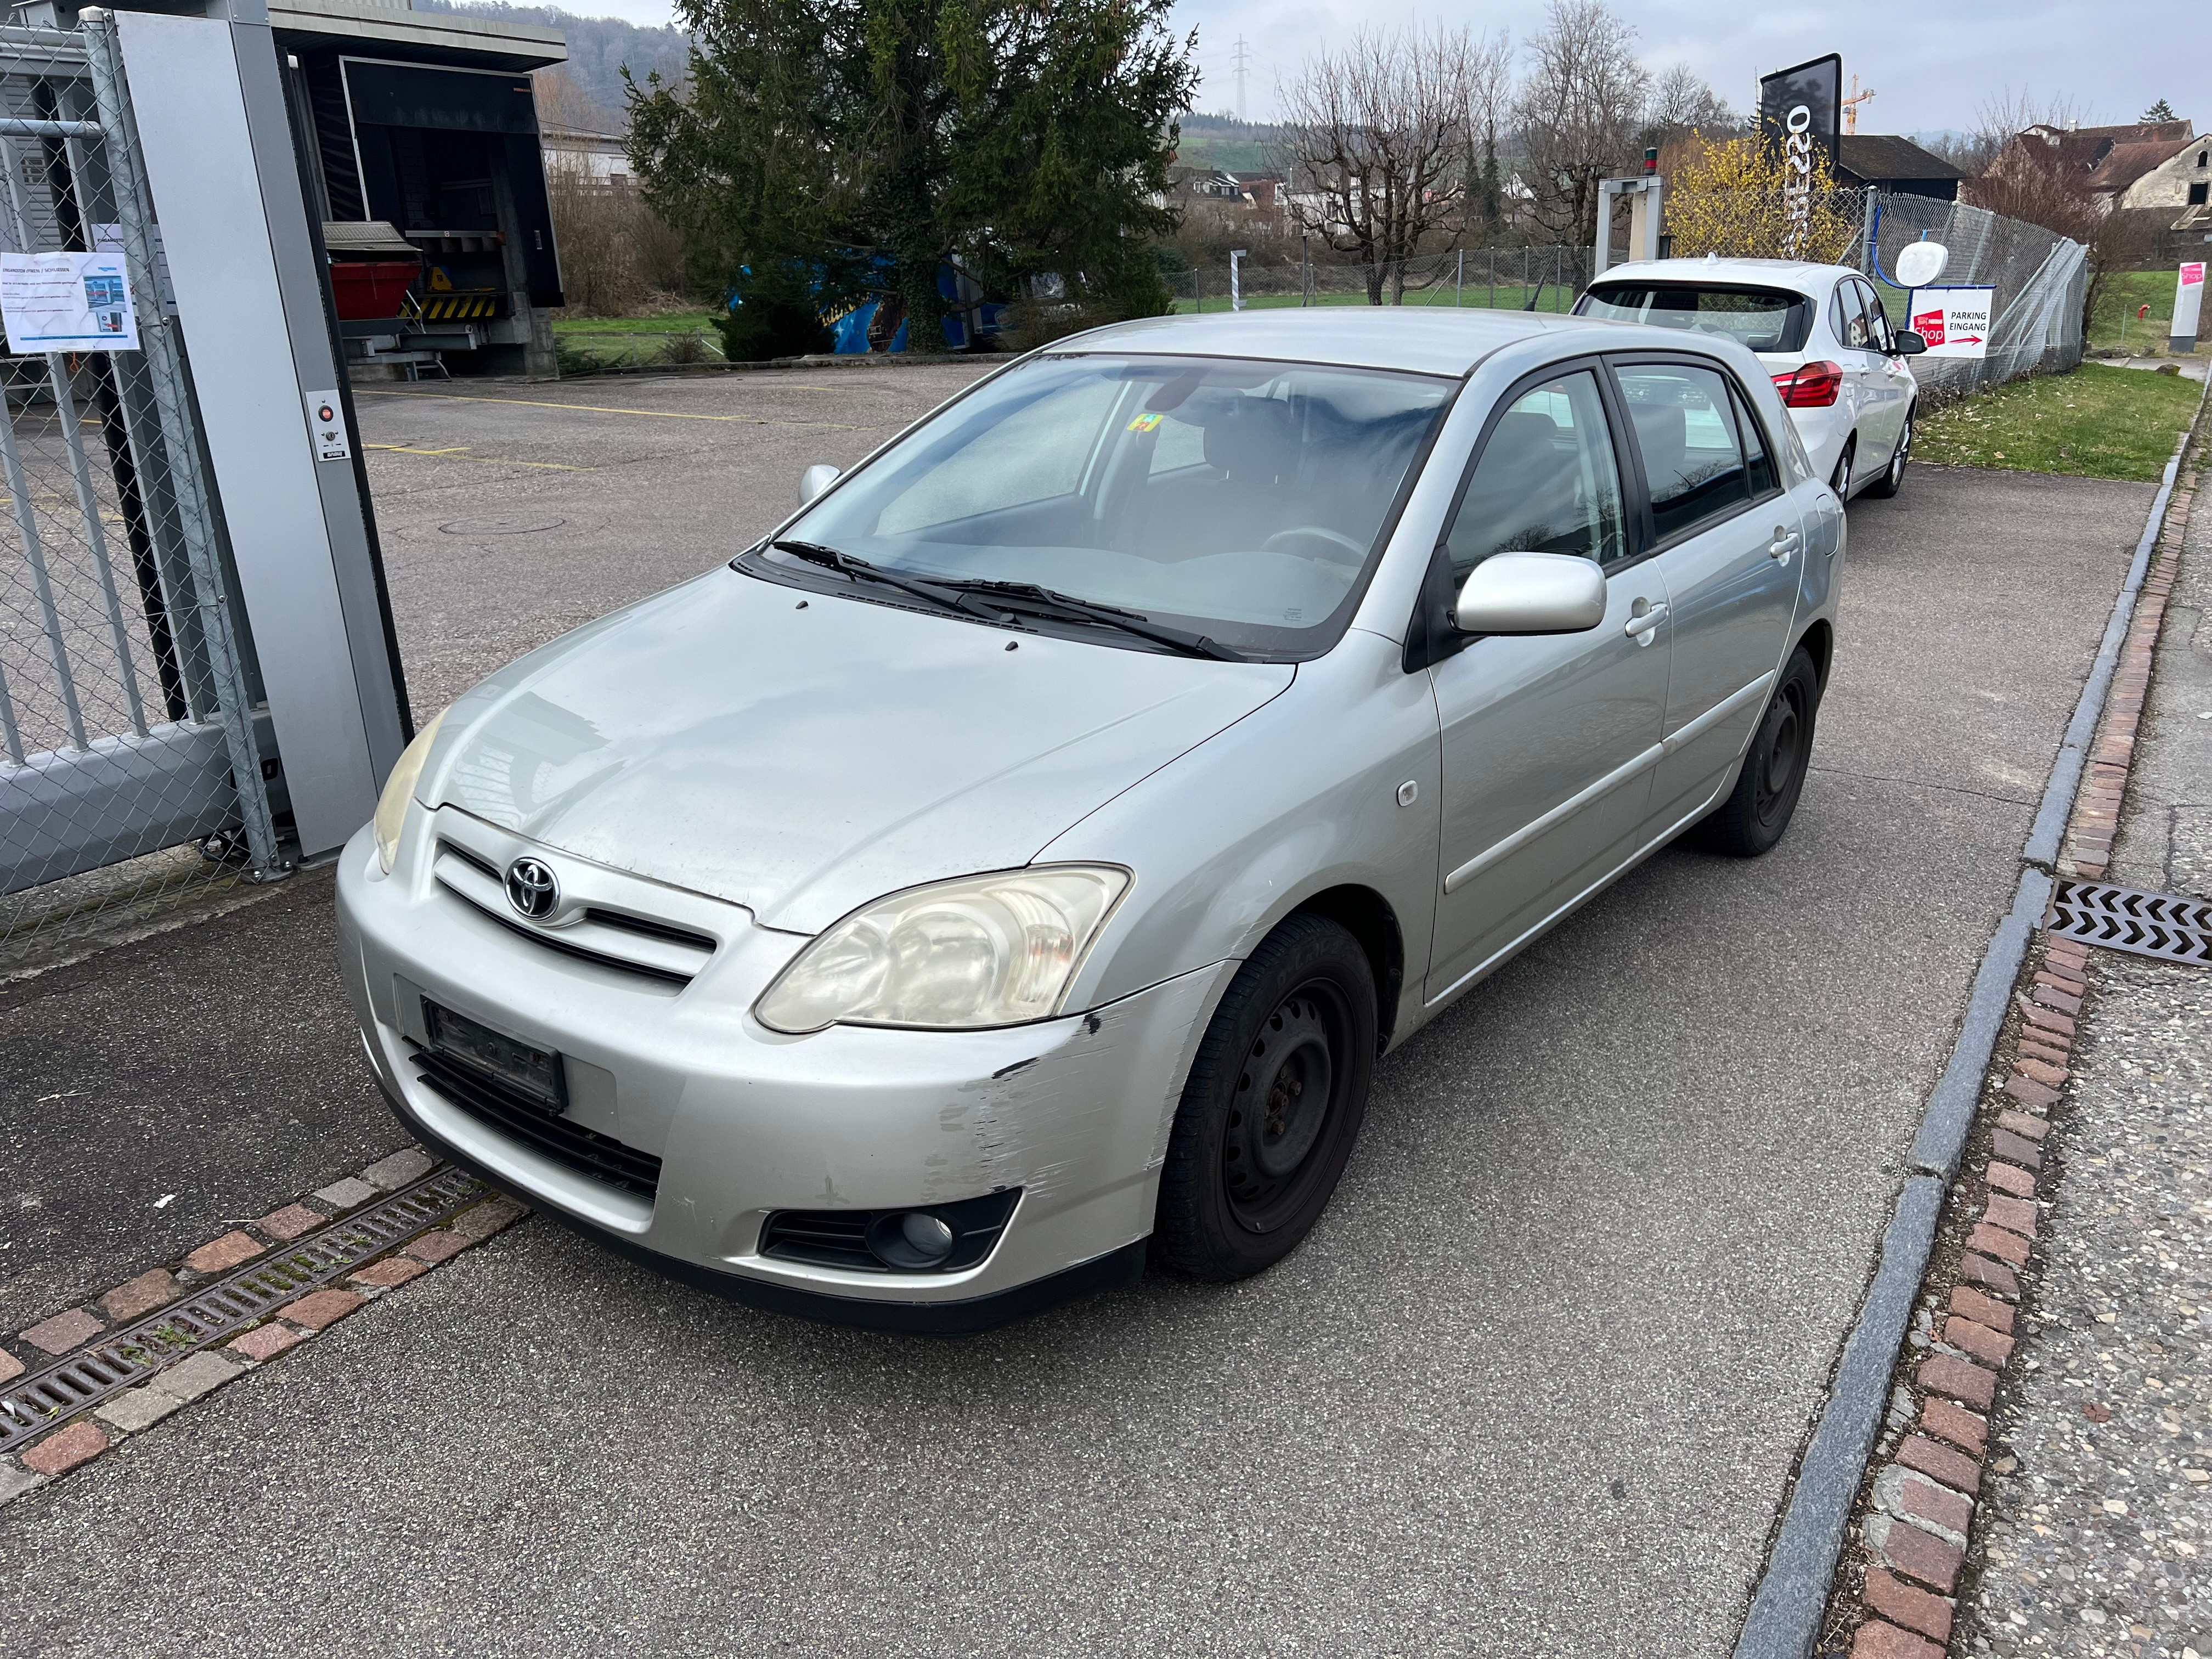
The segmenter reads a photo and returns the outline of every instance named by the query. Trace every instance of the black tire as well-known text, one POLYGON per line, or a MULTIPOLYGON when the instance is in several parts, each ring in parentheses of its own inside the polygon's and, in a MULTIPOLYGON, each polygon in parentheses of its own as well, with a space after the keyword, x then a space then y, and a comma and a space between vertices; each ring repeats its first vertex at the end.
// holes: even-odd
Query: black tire
POLYGON ((1889 462, 1881 477, 1867 485, 1861 493, 1865 496, 1880 499, 1893 498, 1899 493, 1907 468, 1917 410, 1909 409, 1896 447, 1889 462))
POLYGON ((1152 1257, 1200 1280, 1226 1282, 1255 1275, 1291 1253, 1310 1231, 1338 1185, 1364 1115, 1376 1050, 1376 993, 1371 965, 1358 943, 1343 927, 1319 916, 1297 914, 1276 928, 1238 970, 1201 1041, 1178 1108, 1163 1169, 1152 1257))
POLYGON ((1708 849, 1731 856, 1756 857, 1769 852, 1784 836, 1800 797, 1808 766, 1820 693, 1818 674, 1810 655, 1802 647, 1793 653, 1762 717, 1729 798, 1699 825, 1698 840, 1708 849))
POLYGON ((1830 483, 1840 500, 1847 503, 1850 498, 1856 454, 1856 434, 1846 441, 1830 483))

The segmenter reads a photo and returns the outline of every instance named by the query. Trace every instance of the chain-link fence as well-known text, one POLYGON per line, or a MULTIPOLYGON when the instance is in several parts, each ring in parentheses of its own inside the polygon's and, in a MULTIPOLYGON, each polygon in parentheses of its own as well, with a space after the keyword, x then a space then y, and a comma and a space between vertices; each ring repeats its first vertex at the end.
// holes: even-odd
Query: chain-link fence
MULTIPOLYGON (((0 357, 0 475, 6 506, 0 516, 0 966, 25 957, 31 936, 88 911, 157 908, 243 867, 276 868, 275 832, 252 711, 260 700, 249 640, 225 595, 234 589, 173 307, 162 303, 155 229, 111 24, 93 21, 82 33, 0 27, 0 241, 9 252, 119 254, 128 274, 141 349, 57 349, 0 357)), ((58 265, 54 281, 90 280, 58 265)))
POLYGON ((1947 246, 1950 255, 1939 283, 1948 287, 1988 286, 1995 289, 1990 333, 1982 358, 1915 358, 1911 362, 1924 395, 1948 399, 2030 374, 2065 372, 2079 365, 2084 353, 2083 316, 2088 273, 2087 251, 2081 244, 2043 228, 1965 204, 1910 195, 1872 191, 1864 209, 1865 232, 1855 264, 1875 280, 1894 323, 1908 327, 1908 295, 1894 283, 1895 258, 1905 245, 1925 238, 1947 246))
MULTIPOLYGON (((1588 277, 1592 250, 1554 246, 1455 250, 1401 261, 1381 261, 1372 267, 1334 258, 1315 258, 1308 248, 1260 254, 1237 262, 1234 295, 1247 308, 1370 303, 1379 295, 1379 303, 1558 312, 1570 311, 1588 277)), ((1178 312, 1224 311, 1232 307, 1232 272, 1229 266, 1188 268, 1169 277, 1178 312)))
MULTIPOLYGON (((1823 241, 1818 257, 1856 267, 1874 279, 1895 326, 1906 327, 1909 295, 1891 280, 1896 254, 1924 235, 1950 249, 1943 285, 1995 289, 1992 325, 1983 358, 1915 358, 1913 373, 1930 397, 1948 398, 2026 374, 2067 370, 2081 362, 2087 256, 2082 246, 2045 229, 1960 203, 1854 187, 1823 192, 1811 208, 1823 241)), ((1589 246, 1508 247, 1457 250, 1369 267, 1332 256, 1316 258, 1310 246, 1256 252, 1235 264, 1186 269, 1170 276, 1178 312, 1372 303, 1568 312, 1589 280, 1593 251, 1589 246)), ((1710 225, 1739 222, 1761 245, 1736 251, 1766 253, 1781 206, 1761 198, 1705 218, 1710 225)), ((1613 261, 1627 260, 1630 250, 1616 243, 1613 261)))

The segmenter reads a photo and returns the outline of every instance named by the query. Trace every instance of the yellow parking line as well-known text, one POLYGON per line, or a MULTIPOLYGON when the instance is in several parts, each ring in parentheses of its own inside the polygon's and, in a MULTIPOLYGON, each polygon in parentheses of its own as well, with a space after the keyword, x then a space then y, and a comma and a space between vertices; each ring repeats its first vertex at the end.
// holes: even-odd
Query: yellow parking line
POLYGON ((603 412, 662 418, 690 419, 731 423, 793 426, 845 430, 860 430, 868 428, 848 423, 766 419, 760 417, 680 411, 658 411, 624 407, 590 405, 550 400, 538 400, 447 393, 358 392, 355 395, 404 398, 426 398, 457 401, 471 401, 559 409, 586 412, 603 412))
POLYGON ((594 468, 560 464, 541 463, 477 456, 467 453, 467 446, 440 449, 425 449, 398 445, 369 443, 363 447, 368 449, 401 453, 436 458, 456 457, 486 465, 516 465, 545 470, 589 471, 594 468))

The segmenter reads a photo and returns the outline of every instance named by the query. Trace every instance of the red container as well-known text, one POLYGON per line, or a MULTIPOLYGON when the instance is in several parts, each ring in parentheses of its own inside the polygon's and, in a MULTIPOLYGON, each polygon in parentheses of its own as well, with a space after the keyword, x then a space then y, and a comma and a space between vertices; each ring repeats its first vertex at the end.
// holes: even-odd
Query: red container
POLYGON ((398 317, 405 294, 420 270, 419 263, 394 261, 356 262, 334 262, 329 269, 337 316, 343 320, 379 320, 398 317))

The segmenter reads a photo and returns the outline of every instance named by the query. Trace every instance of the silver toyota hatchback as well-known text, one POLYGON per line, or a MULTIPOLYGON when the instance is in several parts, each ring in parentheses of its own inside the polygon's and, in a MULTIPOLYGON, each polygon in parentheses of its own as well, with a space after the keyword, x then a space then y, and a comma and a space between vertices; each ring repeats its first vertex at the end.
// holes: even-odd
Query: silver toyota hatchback
POLYGON ((1832 653, 1844 522, 1754 356, 1727 340, 1573 317, 1363 308, 1129 322, 1057 343, 980 381, 843 476, 811 470, 798 515, 720 568, 523 657, 458 701, 408 749, 338 875, 344 955, 371 1064, 402 1120, 427 1144, 633 1258, 758 1305, 894 1330, 976 1330, 1136 1273, 1147 1257, 1206 1280, 1237 1279, 1277 1262, 1316 1224, 1352 1154, 1376 1060, 1625 870, 1685 831, 1722 854, 1758 855, 1783 836, 1800 793, 1832 653))

